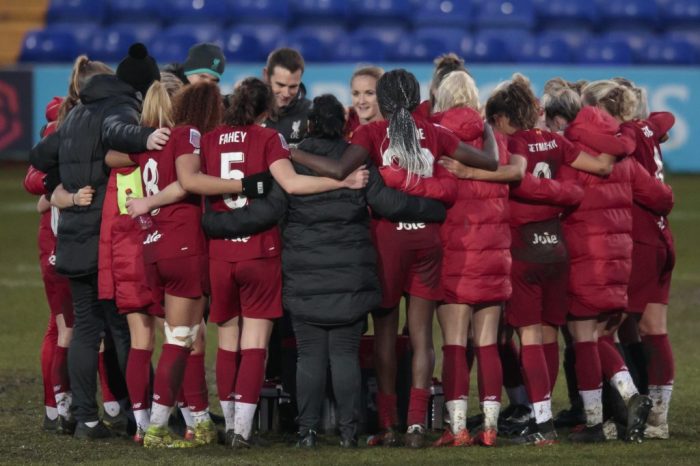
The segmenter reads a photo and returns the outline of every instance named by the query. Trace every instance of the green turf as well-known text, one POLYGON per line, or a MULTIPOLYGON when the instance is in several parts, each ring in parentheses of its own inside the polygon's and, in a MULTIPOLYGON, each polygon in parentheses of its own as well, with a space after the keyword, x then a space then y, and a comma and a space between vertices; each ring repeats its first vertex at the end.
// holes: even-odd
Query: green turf
MULTIPOLYGON (((700 178, 687 176, 670 177, 678 201, 671 220, 676 239, 678 262, 674 278, 669 323, 676 359, 676 383, 670 417, 672 437, 670 441, 648 441, 641 445, 628 445, 616 441, 597 446, 581 446, 564 443, 550 448, 506 447, 489 450, 481 448, 412 451, 362 448, 355 451, 345 451, 333 446, 335 438, 324 439, 328 444, 313 452, 299 451, 280 441, 270 447, 237 453, 218 446, 186 451, 147 451, 124 440, 105 442, 83 442, 42 432, 39 426, 43 415, 39 357, 39 347, 46 324, 48 312, 37 263, 36 236, 38 217, 34 209, 36 199, 23 191, 21 184, 25 166, 0 166, 0 314, 2 318, 0 331, 0 463, 14 464, 27 463, 176 464, 204 463, 211 464, 396 464, 402 463, 451 464, 466 462, 491 462, 527 464, 542 463, 578 464, 589 463, 652 464, 699 463, 700 396, 697 389, 700 385, 700 367, 696 349, 697 333, 696 314, 700 306, 700 257, 695 249, 700 235, 700 191, 697 187, 700 178)), ((565 407, 563 381, 561 377, 554 396, 555 410, 565 407)), ((214 351, 208 351, 210 386, 214 392, 212 372, 214 351)), ((209 349, 214 349, 215 335, 210 327, 209 349)), ((436 349, 440 345, 436 324, 436 349)), ((472 395, 472 411, 477 403, 472 395)))

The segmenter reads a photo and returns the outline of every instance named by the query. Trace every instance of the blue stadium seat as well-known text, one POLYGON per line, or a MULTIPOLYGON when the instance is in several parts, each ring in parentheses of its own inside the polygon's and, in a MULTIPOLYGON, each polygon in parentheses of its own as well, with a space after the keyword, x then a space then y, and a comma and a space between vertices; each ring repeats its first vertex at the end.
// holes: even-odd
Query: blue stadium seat
POLYGON ((288 33, 280 39, 276 46, 279 47, 289 47, 298 50, 307 62, 322 62, 329 59, 328 49, 320 39, 314 35, 299 33, 288 33))
POLYGON ((477 62, 482 63, 486 62, 495 63, 504 63, 512 61, 512 55, 507 45, 502 39, 494 37, 482 37, 478 36, 470 43, 465 43, 466 47, 461 48, 463 55, 468 63, 473 62, 477 62))
POLYGON ((25 62, 40 62, 47 63, 72 62, 78 54, 78 49, 72 34, 62 31, 40 30, 28 31, 23 40, 20 56, 20 61, 25 62))
POLYGON ((578 51, 577 61, 582 64, 618 65, 619 64, 631 64, 633 61, 633 52, 627 43, 623 41, 609 41, 600 38, 596 38, 585 43, 578 51))
POLYGON ((390 23, 395 23, 408 25, 411 19, 413 10, 413 6, 409 0, 349 0, 351 16, 357 26, 370 25, 378 25, 390 23))
POLYGON ((231 14, 228 3, 221 0, 161 0, 161 16, 166 23, 175 24, 185 21, 189 23, 198 22, 218 22, 223 23, 231 14))
POLYGON ((88 55, 91 59, 114 63, 118 62, 125 57, 130 45, 138 41, 135 35, 131 32, 117 28, 108 28, 100 31, 91 38, 88 50, 88 55))
POLYGON ((148 46, 150 55, 152 55, 160 66, 170 63, 182 63, 186 58, 190 47, 196 43, 196 39, 192 36, 186 35, 157 35, 148 46))
POLYGON ((266 54, 257 37, 253 33, 238 32, 234 30, 230 30, 224 37, 224 53, 227 59, 235 63, 246 62, 257 62, 266 60, 266 54))
POLYGON ((527 29, 519 28, 506 28, 502 29, 496 28, 480 29, 476 32, 475 37, 487 41, 494 39, 503 43, 506 47, 511 57, 518 53, 522 44, 528 41, 532 40, 532 35, 527 29))
POLYGON ((97 23, 102 22, 106 11, 104 0, 51 0, 46 17, 49 23, 60 21, 66 22, 90 20, 97 23))
POLYGON ((598 0, 598 7, 600 15, 600 20, 603 26, 609 30, 616 29, 637 29, 641 27, 653 28, 657 27, 659 13, 657 4, 655 0, 598 0))
POLYGON ((564 28, 553 28, 549 29, 541 30, 538 37, 550 40, 562 40, 573 50, 577 49, 590 39, 591 34, 585 30, 564 28))
POLYGON ((669 30, 671 30, 679 26, 692 26, 700 28, 700 0, 670 0, 660 9, 662 25, 669 30))
POLYGON ((491 0, 483 3, 479 9, 476 19, 475 24, 482 28, 498 27, 503 28, 532 28, 535 23, 535 14, 534 7, 531 0, 491 0))
POLYGON ((126 35, 133 35, 136 41, 148 44, 155 36, 161 32, 161 27, 159 22, 130 22, 118 22, 111 24, 110 29, 126 35))
POLYGON ((435 39, 442 40, 450 51, 457 53, 462 49, 464 40, 470 40, 471 36, 462 28, 454 28, 446 27, 442 28, 438 27, 423 27, 415 29, 412 35, 417 38, 422 39, 435 39))
POLYGON ((348 4, 346 0, 291 0, 291 10, 295 19, 294 23, 312 20, 326 19, 338 23, 343 23, 347 19, 349 12, 348 4))
POLYGON ((247 33, 255 36, 260 43, 262 48, 267 51, 274 49, 276 45, 286 32, 286 28, 282 25, 275 22, 267 24, 263 23, 247 24, 242 24, 236 25, 229 29, 229 32, 247 33))
POLYGON ((93 37, 98 31, 99 26, 93 22, 85 21, 87 22, 71 23, 53 23, 47 26, 47 30, 70 33, 75 38, 76 44, 79 48, 87 47, 93 37))
POLYGON ((177 23, 162 31, 163 34, 170 35, 190 35, 196 38, 196 42, 210 42, 223 41, 222 36, 222 30, 219 25, 219 23, 201 22, 203 23, 177 23))
POLYGON ((290 21, 290 6, 288 0, 229 0, 231 7, 232 23, 236 24, 257 23, 259 22, 268 24, 274 22, 285 25, 290 21))
POLYGON ((700 29, 696 28, 690 29, 675 29, 667 33, 665 37, 669 39, 685 41, 693 46, 696 52, 700 54, 700 29))
POLYGON ((631 48, 636 62, 638 60, 649 41, 655 39, 653 32, 647 29, 629 30, 613 30, 602 35, 601 38, 610 42, 624 42, 631 48))
POLYGON ((404 39, 400 40, 396 47, 390 50, 389 60, 399 62, 430 62, 436 57, 447 52, 451 51, 445 42, 436 37, 426 38, 422 38, 407 36, 404 39))
POLYGON ((552 39, 537 37, 525 41, 519 45, 513 55, 513 59, 518 62, 525 63, 568 63, 572 61, 571 51, 566 42, 561 39, 552 39))
POLYGON ((449 27, 466 28, 470 27, 472 20, 472 11, 471 0, 428 0, 420 3, 413 16, 413 24, 417 27, 423 26, 428 27, 449 27))
POLYGON ((689 65, 698 63, 698 55, 692 45, 687 41, 668 39, 655 39, 648 42, 646 47, 640 52, 640 62, 646 64, 669 65, 689 65))
POLYGON ((378 63, 386 60, 386 51, 385 44, 378 39, 369 37, 357 38, 345 37, 333 50, 332 61, 356 63, 360 62, 369 63, 378 63))
POLYGON ((297 27, 288 31, 290 33, 294 35, 313 36, 319 39, 329 50, 337 44, 340 40, 348 35, 347 31, 341 24, 325 23, 320 23, 315 25, 306 25, 297 27))
POLYGON ((153 21, 158 21, 161 13, 160 0, 109 0, 108 4, 107 19, 110 22, 143 22, 144 20, 153 21))
POLYGON ((358 38, 362 38, 366 37, 370 38, 374 38, 382 42, 389 48, 396 46, 399 41, 406 35, 406 28, 394 24, 391 26, 360 26, 352 33, 352 37, 358 38))
POLYGON ((534 5, 540 29, 555 25, 560 28, 580 28, 591 29, 595 27, 598 18, 596 4, 588 0, 535 0, 534 5))

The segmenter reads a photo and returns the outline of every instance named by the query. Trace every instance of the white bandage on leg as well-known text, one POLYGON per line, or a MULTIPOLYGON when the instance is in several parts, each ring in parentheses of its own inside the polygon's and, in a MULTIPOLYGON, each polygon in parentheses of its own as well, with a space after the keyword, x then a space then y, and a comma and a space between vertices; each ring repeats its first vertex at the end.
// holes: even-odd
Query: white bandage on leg
POLYGON ((172 327, 165 321, 164 327, 165 339, 166 343, 175 345, 187 348, 191 348, 196 338, 200 324, 197 324, 191 327, 185 326, 176 326, 172 327))

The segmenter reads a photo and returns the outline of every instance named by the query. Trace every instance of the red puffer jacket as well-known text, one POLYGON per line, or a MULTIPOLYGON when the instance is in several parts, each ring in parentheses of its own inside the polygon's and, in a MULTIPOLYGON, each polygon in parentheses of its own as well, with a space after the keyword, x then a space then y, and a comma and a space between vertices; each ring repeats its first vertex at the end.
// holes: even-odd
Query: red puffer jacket
MULTIPOLYGON (((458 180, 456 202, 448 209, 446 219, 441 228, 441 236, 443 247, 442 282, 446 298, 455 303, 475 304, 509 299, 512 291, 510 278, 511 256, 510 252, 511 238, 509 223, 508 184, 469 180, 458 180)), ((481 115, 473 109, 464 107, 452 109, 432 116, 433 121, 453 131, 464 142, 482 149, 484 124, 481 115)), ((507 141, 498 135, 499 164, 508 164, 507 141)))
POLYGON ((120 215, 117 199, 117 174, 129 174, 136 168, 130 168, 112 169, 108 182, 103 206, 98 255, 98 299, 112 299, 116 301, 117 308, 122 312, 142 310, 154 305, 152 301, 151 292, 147 284, 146 273, 142 250, 143 234, 135 221, 128 215, 120 215))
MULTIPOLYGON (((39 225, 38 238, 38 243, 40 262, 42 270, 46 267, 54 253, 56 244, 56 238, 55 234, 59 213, 58 209, 52 207, 47 211, 42 213, 39 225)), ((30 165, 24 180, 24 188, 29 193, 39 196, 47 194, 43 181, 46 174, 30 165)), ((60 106, 63 101, 62 97, 55 97, 46 105, 45 115, 47 120, 47 124, 42 130, 41 136, 45 137, 56 131, 56 124, 60 106)))
MULTIPOLYGON (((670 188, 652 177, 632 158, 626 158, 616 164, 610 176, 600 177, 571 169, 561 170, 562 177, 575 179, 584 187, 584 198, 578 208, 565 218, 563 226, 570 257, 569 294, 574 315, 576 307, 599 312, 622 309, 627 306, 627 290, 631 267, 632 241, 632 206, 635 201, 660 214, 668 213, 673 205, 673 196, 670 188)), ((594 107, 585 107, 565 131, 565 135, 582 150, 594 155, 604 152, 619 155, 631 152, 635 145, 629 139, 617 137, 620 125, 612 117, 594 107)))

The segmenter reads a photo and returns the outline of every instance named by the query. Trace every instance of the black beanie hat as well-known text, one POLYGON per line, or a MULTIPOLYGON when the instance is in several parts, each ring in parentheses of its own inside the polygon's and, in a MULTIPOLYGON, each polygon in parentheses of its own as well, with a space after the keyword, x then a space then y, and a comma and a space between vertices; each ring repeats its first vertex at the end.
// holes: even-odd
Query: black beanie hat
POLYGON ((186 76, 203 73, 212 75, 220 79, 225 67, 225 57, 220 47, 211 43, 199 43, 191 47, 186 60, 183 65, 186 76))
POLYGON ((119 79, 129 84, 144 96, 153 81, 160 80, 160 73, 156 62, 152 57, 148 55, 148 51, 145 45, 141 43, 134 43, 129 47, 128 54, 119 64, 115 73, 119 79))

